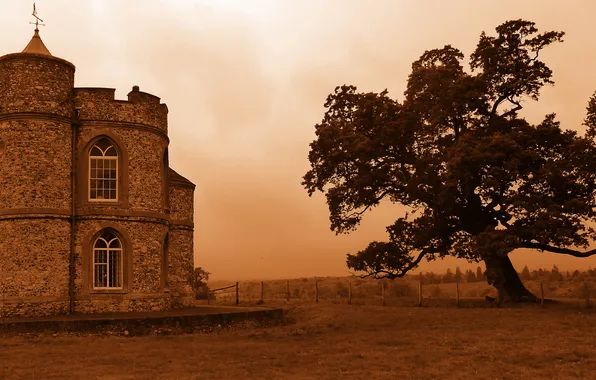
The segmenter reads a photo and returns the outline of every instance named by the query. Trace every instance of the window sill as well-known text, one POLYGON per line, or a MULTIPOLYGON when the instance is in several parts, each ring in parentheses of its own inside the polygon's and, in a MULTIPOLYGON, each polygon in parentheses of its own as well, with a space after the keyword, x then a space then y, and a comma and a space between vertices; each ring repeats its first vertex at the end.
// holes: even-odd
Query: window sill
POLYGON ((101 294, 105 294, 109 295, 112 294, 126 294, 129 292, 128 291, 124 289, 110 290, 92 289, 90 293, 94 295, 101 294))
POLYGON ((102 202, 86 201, 79 207, 86 208, 127 208, 128 206, 128 202, 121 201, 115 202, 102 202))

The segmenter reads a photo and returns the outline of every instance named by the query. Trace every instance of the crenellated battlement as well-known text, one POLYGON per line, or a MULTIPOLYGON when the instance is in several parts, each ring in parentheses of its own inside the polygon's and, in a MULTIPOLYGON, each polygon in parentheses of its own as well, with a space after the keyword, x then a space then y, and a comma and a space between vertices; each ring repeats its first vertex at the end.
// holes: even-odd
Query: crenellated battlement
POLYGON ((108 121, 143 124, 157 128, 167 134, 167 121, 168 109, 166 105, 160 102, 160 98, 154 95, 140 91, 138 86, 134 86, 131 92, 128 93, 128 100, 119 100, 115 99, 115 89, 109 88, 74 88, 74 100, 75 106, 79 111, 79 119, 82 121, 108 121))

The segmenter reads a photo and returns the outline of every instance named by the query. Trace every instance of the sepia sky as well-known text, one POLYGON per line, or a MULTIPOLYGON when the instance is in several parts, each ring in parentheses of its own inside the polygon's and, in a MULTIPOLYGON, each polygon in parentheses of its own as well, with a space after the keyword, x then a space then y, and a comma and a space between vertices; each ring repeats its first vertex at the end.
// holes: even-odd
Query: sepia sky
MULTIPOLYGON (((124 99, 133 85, 160 97, 169 107, 170 166, 197 184, 195 202, 195 264, 210 271, 214 280, 262 279, 307 276, 348 275, 344 254, 362 249, 373 239, 385 240, 385 228, 399 216, 399 209, 387 203, 368 214, 355 234, 337 236, 329 230, 328 212, 323 195, 309 197, 299 182, 308 168, 308 145, 314 138, 314 125, 322 119, 324 98, 338 85, 355 84, 363 91, 381 91, 387 87, 391 96, 401 100, 412 62, 426 50, 451 44, 469 55, 473 50, 483 29, 493 35, 495 26, 507 20, 521 18, 536 22, 539 30, 565 30, 565 42, 549 47, 541 56, 554 72, 555 87, 545 89, 539 103, 526 102, 522 114, 535 123, 546 113, 556 112, 564 128, 580 130, 589 96, 596 90, 596 27, 593 22, 596 6, 593 0, 481 1, 324 0, 37 0, 37 11, 47 26, 40 27, 42 39, 53 55, 69 60, 77 67, 75 82, 78 87, 116 87, 116 97, 124 99)), ((0 0, 0 55, 21 51, 33 35, 30 1, 0 0)), ((596 258, 578 259, 546 253, 515 252, 511 258, 520 271, 522 266, 551 268, 554 263, 563 269, 596 267, 596 258)), ((462 260, 451 259, 422 264, 420 270, 442 271, 447 267, 476 268, 462 260)))

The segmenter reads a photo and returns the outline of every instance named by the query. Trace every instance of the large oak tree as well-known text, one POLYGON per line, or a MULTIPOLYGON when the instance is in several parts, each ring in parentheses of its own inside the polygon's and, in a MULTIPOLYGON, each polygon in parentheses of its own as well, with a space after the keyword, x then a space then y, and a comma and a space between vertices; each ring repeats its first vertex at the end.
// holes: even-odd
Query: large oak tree
POLYGON ((316 126, 316 140, 311 143, 309 157, 311 167, 301 182, 311 196, 316 190, 325 194, 330 212, 331 229, 337 233, 348 233, 357 227, 364 213, 385 199, 404 206, 408 211, 387 228, 388 242, 373 241, 365 249, 347 256, 347 267, 377 278, 401 278, 424 259, 433 260, 447 255, 485 263, 487 281, 498 289, 500 299, 535 301, 536 297, 523 286, 508 256, 513 250, 524 248, 580 257, 595 255, 596 250, 585 251, 596 238, 596 232, 588 225, 596 219, 596 96, 589 100, 585 135, 562 129, 554 114, 548 114, 537 126, 518 115, 525 100, 537 100, 542 86, 553 84, 552 72, 540 58, 540 52, 550 44, 562 41, 563 32, 539 32, 532 21, 513 20, 496 27, 496 37, 481 33, 478 45, 469 59, 469 70, 464 70, 462 52, 451 46, 427 51, 412 65, 403 102, 390 98, 387 93, 361 93, 353 86, 339 86, 327 97, 325 118, 316 126))

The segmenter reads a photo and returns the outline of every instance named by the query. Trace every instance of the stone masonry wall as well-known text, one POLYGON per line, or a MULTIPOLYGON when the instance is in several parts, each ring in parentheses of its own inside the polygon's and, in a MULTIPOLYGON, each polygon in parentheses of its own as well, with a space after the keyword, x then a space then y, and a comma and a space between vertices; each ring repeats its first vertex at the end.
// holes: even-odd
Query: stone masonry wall
MULTIPOLYGON (((154 133, 147 131, 125 128, 120 128, 116 126, 95 125, 91 122, 84 122, 79 131, 78 151, 81 151, 98 132, 96 131, 108 130, 116 136, 123 144, 122 149, 126 149, 128 156, 128 196, 129 208, 118 206, 114 208, 161 213, 165 219, 163 199, 163 155, 167 142, 164 138, 154 133)), ((102 209, 111 209, 108 203, 100 205, 102 209)), ((88 165, 88 161, 80 158, 80 165, 88 165)))
POLYGON ((107 295, 100 297, 96 297, 92 299, 80 299, 76 301, 74 307, 77 313, 86 313, 84 314, 97 313, 128 312, 155 311, 168 310, 171 306, 171 300, 169 296, 163 294, 157 295, 107 295))
POLYGON ((0 121, 0 138, 5 144, 5 150, 0 156, 0 213, 8 212, 10 208, 50 208, 69 211, 71 207, 70 175, 71 167, 71 126, 65 122, 33 120, 12 121, 0 121))
POLYGON ((94 312, 105 311, 141 311, 147 308, 163 307, 168 303, 163 299, 169 297, 163 290, 161 278, 161 270, 163 263, 163 253, 162 242, 166 234, 168 227, 159 223, 147 221, 140 218, 118 218, 114 220, 101 220, 97 219, 83 220, 77 223, 77 230, 75 246, 75 290, 78 300, 77 312, 99 308, 94 312), (124 291, 113 293, 97 292, 92 290, 92 248, 94 241, 92 237, 105 228, 111 228, 120 234, 124 248, 124 272, 131 274, 127 281, 124 285, 129 287, 124 291), (141 308, 137 310, 135 305, 141 308))
POLYGON ((70 247, 70 240, 69 236, 70 224, 68 220, 52 219, 6 219, 0 221, 0 288, 3 298, 1 312, 4 317, 61 314, 68 312, 68 274, 70 247))
POLYGON ((188 297, 192 294, 191 281, 194 265, 193 232, 191 229, 182 229, 174 227, 170 229, 169 236, 168 271, 168 285, 173 297, 188 297))
POLYGON ((112 121, 134 123, 142 124, 156 128, 167 134, 167 117, 168 111, 165 104, 160 104, 160 98, 140 91, 135 87, 128 95, 128 101, 116 100, 114 98, 115 90, 103 88, 78 88, 74 89, 74 93, 75 107, 80 108, 79 114, 80 120, 91 120, 112 121))
POLYGON ((192 188, 177 186, 171 183, 169 191, 170 215, 172 221, 183 221, 189 223, 193 223, 194 215, 194 191, 192 188))
POLYGON ((176 302, 183 305, 187 303, 192 293, 191 281, 194 268, 193 219, 194 217, 194 189, 184 185, 177 185, 173 182, 170 186, 170 216, 173 223, 170 228, 169 239, 169 275, 168 280, 170 289, 176 302))
POLYGON ((58 58, 45 56, 39 56, 35 54, 11 54, 0 57, 0 113, 5 114, 19 112, 28 112, 47 113, 70 118, 73 112, 72 91, 74 84, 74 66, 68 62, 58 58))
POLYGON ((0 57, 0 139, 3 150, 0 156, 0 287, 3 297, 1 312, 3 316, 31 316, 68 313, 68 296, 70 233, 71 191, 71 132, 70 119, 73 113, 72 90, 74 82, 74 65, 58 58, 30 54, 12 54, 0 57))

